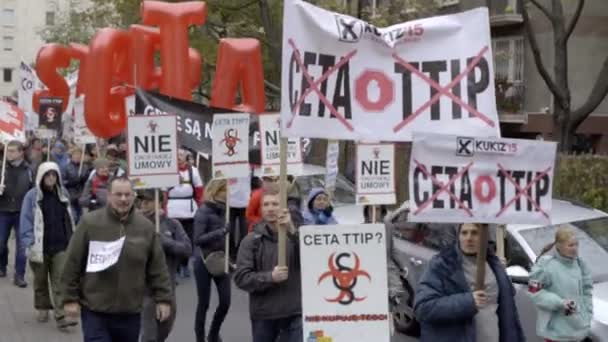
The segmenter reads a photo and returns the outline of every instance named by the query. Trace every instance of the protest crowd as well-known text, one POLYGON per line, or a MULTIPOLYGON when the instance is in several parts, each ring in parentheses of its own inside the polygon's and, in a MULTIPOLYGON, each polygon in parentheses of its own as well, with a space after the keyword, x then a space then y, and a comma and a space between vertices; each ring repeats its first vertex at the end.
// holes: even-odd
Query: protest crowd
MULTIPOLYGON (((338 24, 340 40, 328 47, 302 29, 285 32, 283 62, 284 92, 281 114, 255 111, 187 102, 191 89, 184 85, 186 96, 155 93, 155 87, 131 87, 132 105, 121 127, 109 117, 94 120, 93 96, 80 97, 78 109, 61 114, 64 103, 59 97, 38 98, 40 125, 21 137, 0 125, 2 172, 0 187, 0 280, 32 294, 31 313, 37 324, 53 323, 61 335, 81 331, 84 342, 175 342, 176 321, 188 321, 196 342, 229 342, 225 332, 238 328, 224 323, 235 309, 236 290, 247 294, 252 342, 398 342, 405 334, 424 342, 590 342, 601 331, 594 294, 595 265, 581 256, 589 244, 570 222, 553 223, 551 215, 556 143, 501 138, 492 86, 488 86, 493 60, 482 56, 488 52, 487 10, 477 9, 453 15, 448 22, 426 18, 423 26, 400 26, 382 34, 370 24, 352 21, 302 1, 285 1, 285 20, 296 28, 316 24, 320 32, 338 24), (397 32, 421 35, 434 24, 439 46, 454 39, 466 53, 448 61, 435 61, 432 68, 452 67, 453 84, 443 90, 418 70, 418 60, 432 58, 423 54, 405 60, 397 32), (550 228, 524 276, 517 276, 505 247, 507 224, 531 224, 550 228), (430 85, 432 99, 418 111, 411 108, 427 91, 411 94, 410 102, 395 110, 382 92, 390 87, 386 72, 401 73, 411 92, 422 89, 419 78, 430 85), (303 137, 328 140, 324 181, 302 185, 305 172, 303 137), (337 69, 336 88, 349 87, 348 62, 352 73, 361 72, 351 98, 337 90, 330 104, 325 80, 337 69), (337 167, 338 140, 356 140, 356 155, 342 176, 337 167), (196 305, 195 314, 185 315, 178 304, 178 289, 191 280, 196 286, 187 299, 196 305), (412 142, 409 170, 398 169, 394 141, 412 142), (339 215, 340 183, 353 183, 352 211, 339 215), (89 142, 77 141, 67 125, 85 122, 89 142), (434 104, 443 95, 455 102, 451 119, 434 104), (306 67, 316 63, 317 48, 325 76, 311 78, 306 67), (397 201, 397 182, 409 182, 409 201, 397 201), (367 81, 381 84, 377 103, 367 97, 367 81), (293 77, 301 77, 300 99, 292 103, 293 77), (305 98, 312 92, 323 103, 311 110, 305 98), (196 136, 185 129, 195 121, 206 133, 196 136), (377 59, 378 71, 352 66, 377 59), (466 83, 468 104, 460 100, 460 80, 466 83), (410 316, 406 329, 401 324, 404 305, 410 316), (522 309, 521 294, 532 303, 532 309, 522 309), (369 121, 368 111, 387 116, 369 121), (383 38, 387 46, 369 48, 383 38), (416 253, 429 255, 425 260, 415 259, 416 253), (253 150, 254 138, 259 140, 259 150, 253 150), (362 50, 350 50, 356 40, 362 50), (260 161, 251 160, 250 154, 260 155, 260 161), (336 48, 335 56, 322 52, 336 48)), ((141 12, 192 8, 199 14, 207 11, 197 1, 179 5, 145 0, 141 12)), ((255 109, 257 97, 243 89, 244 108, 255 109)), ((99 72, 88 65, 87 78, 99 72)))

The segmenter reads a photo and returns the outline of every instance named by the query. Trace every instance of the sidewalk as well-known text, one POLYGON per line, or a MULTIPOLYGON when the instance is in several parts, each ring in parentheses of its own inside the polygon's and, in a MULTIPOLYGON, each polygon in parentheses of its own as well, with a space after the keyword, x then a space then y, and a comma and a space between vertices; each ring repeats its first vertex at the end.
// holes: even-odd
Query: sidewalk
POLYGON ((13 281, 14 271, 13 267, 14 257, 13 253, 14 241, 12 238, 9 242, 9 246, 11 253, 6 278, 0 278, 0 342, 38 342, 42 341, 51 342, 77 342, 82 341, 80 326, 71 329, 69 333, 62 333, 57 329, 51 311, 49 323, 38 323, 36 320, 36 312, 33 306, 33 299, 32 276, 31 271, 28 264, 26 274, 26 279, 29 287, 22 289, 13 285, 13 281))

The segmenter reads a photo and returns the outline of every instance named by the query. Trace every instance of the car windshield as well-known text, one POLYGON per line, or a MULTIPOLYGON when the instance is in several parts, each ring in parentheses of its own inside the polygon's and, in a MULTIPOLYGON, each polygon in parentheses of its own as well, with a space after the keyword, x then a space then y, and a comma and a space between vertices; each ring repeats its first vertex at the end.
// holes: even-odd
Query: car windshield
MULTIPOLYGON (((579 244, 579 255, 584 260, 591 270, 593 277, 596 281, 608 279, 608 270, 604 263, 608 258, 608 217, 581 221, 565 224, 575 231, 579 244)), ((537 256, 546 245, 553 242, 558 226, 547 226, 543 227, 521 231, 521 235, 532 249, 537 256)))
MULTIPOLYGON (((354 185, 341 175, 338 175, 336 182, 336 190, 335 188, 333 203, 337 206, 350 205, 355 204, 355 194, 354 185)), ((320 175, 298 176, 296 180, 300 188, 300 192, 305 200, 312 189, 318 187, 325 188, 325 175, 318 174, 320 175)))

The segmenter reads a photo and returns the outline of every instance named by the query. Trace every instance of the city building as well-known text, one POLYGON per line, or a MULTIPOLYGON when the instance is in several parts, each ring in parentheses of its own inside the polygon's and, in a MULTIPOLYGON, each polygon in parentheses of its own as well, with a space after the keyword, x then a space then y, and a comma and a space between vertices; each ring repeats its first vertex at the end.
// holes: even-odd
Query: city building
POLYGON ((80 9, 87 4, 88 0, 0 0, 0 33, 1 37, 0 52, 0 71, 2 75, 0 82, 0 97, 7 96, 12 96, 18 87, 19 75, 19 66, 21 61, 30 64, 34 63, 39 49, 44 43, 40 36, 40 32, 46 26, 54 25, 59 18, 74 9, 80 9))

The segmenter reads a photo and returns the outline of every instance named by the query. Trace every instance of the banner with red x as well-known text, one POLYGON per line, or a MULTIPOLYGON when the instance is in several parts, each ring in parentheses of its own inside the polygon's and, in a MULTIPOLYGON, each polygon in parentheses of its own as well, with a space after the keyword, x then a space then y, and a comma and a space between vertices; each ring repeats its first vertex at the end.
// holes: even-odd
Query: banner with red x
POLYGON ((410 214, 409 220, 416 222, 485 223, 508 224, 546 224, 551 222, 552 188, 554 163, 556 152, 556 143, 531 140, 489 138, 477 138, 461 136, 421 133, 414 135, 409 172, 410 214))
POLYGON ((301 0, 284 1, 281 96, 282 134, 288 137, 306 137, 339 140, 388 141, 411 141, 413 132, 419 131, 474 136, 500 136, 494 86, 494 71, 488 10, 482 8, 450 15, 423 19, 382 28, 359 19, 325 10, 301 0))

